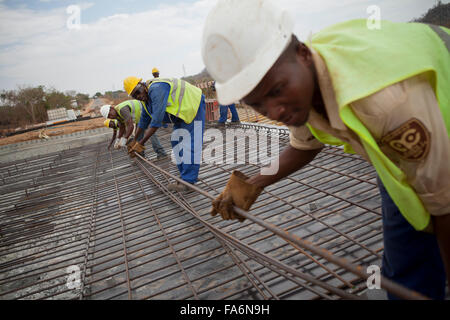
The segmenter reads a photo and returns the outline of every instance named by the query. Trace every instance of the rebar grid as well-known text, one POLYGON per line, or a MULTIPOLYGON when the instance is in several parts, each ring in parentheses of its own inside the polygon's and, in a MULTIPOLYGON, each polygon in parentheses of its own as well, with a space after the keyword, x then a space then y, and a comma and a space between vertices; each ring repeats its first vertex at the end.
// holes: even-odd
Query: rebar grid
MULTIPOLYGON (((105 143, 8 164, 1 166, 0 233, 0 299, 341 299, 356 299, 364 296, 365 280, 313 253, 280 237, 262 226, 247 220, 243 224, 210 216, 211 200, 195 192, 171 194, 165 186, 174 180, 141 160, 131 161, 125 152, 107 151, 105 143), (67 268, 73 266, 80 268, 79 286, 74 289, 67 287, 69 274, 67 268)), ((308 241, 338 257, 345 257, 349 262, 364 266, 380 262, 382 251, 382 234, 379 197, 375 173, 369 164, 357 156, 343 154, 340 149, 327 147, 305 168, 266 189, 252 208, 251 214, 283 230, 308 241)), ((233 170, 240 170, 248 175, 256 174, 262 166, 253 164, 202 164, 197 186, 215 197, 222 190, 233 170)), ((279 136, 281 148, 288 143, 288 130, 247 124, 232 128, 260 130, 270 136, 279 136)), ((167 161, 156 161, 152 151, 146 150, 153 162, 165 172, 178 176, 177 166, 167 161)), ((166 152, 170 150, 170 129, 161 129, 158 134, 166 152)), ((238 143, 232 150, 247 153, 250 160, 252 151, 238 143)))

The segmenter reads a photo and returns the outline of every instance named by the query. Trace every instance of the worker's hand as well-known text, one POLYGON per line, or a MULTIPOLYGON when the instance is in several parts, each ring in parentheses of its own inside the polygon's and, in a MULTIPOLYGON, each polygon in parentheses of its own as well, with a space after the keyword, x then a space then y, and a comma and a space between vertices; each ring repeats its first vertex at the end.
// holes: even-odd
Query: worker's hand
POLYGON ((138 142, 136 142, 130 149, 129 154, 131 158, 134 158, 135 156, 135 152, 138 153, 140 153, 144 151, 145 149, 145 147, 138 142))
POLYGON ((137 141, 133 139, 129 139, 127 143, 127 150, 129 154, 132 148, 135 144, 136 142, 137 144, 137 141))
POLYGON ((134 152, 132 152, 132 149, 137 142, 136 140, 132 140, 128 142, 127 149, 128 153, 131 158, 134 158, 135 156, 134 152))
POLYGON ((117 138, 114 145, 114 149, 117 150, 119 149, 119 144, 120 140, 118 139, 117 138))
POLYGON ((263 188, 256 186, 245 181, 249 178, 240 172, 235 170, 232 174, 224 190, 212 203, 211 215, 214 216, 219 212, 224 220, 238 219, 241 223, 246 219, 234 212, 232 206, 234 205, 244 210, 248 211, 253 203, 254 203, 263 190, 263 188))

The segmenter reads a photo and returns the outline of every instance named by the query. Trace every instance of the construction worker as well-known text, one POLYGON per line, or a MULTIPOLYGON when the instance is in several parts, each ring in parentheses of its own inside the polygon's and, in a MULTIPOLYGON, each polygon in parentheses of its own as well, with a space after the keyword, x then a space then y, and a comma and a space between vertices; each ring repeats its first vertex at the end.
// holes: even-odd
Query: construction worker
MULTIPOLYGON (((112 139, 108 148, 109 149, 115 138, 117 140, 113 149, 119 149, 136 139, 130 139, 135 127, 138 123, 142 112, 142 102, 135 100, 128 100, 114 106, 108 105, 101 106, 100 112, 106 119, 104 126, 113 127, 114 131, 112 139), (116 132, 119 128, 119 133, 117 139, 116 138, 116 132), (107 123, 108 119, 114 120, 107 123)), ((157 160, 166 159, 167 155, 158 138, 155 134, 151 139, 153 149, 157 155, 157 160)), ((142 138, 142 133, 141 136, 137 136, 137 140, 142 138)), ((144 156, 144 152, 142 152, 140 156, 144 156)))
MULTIPOLYGON (((205 119, 205 98, 200 89, 183 80, 177 79, 153 79, 143 83, 141 78, 129 77, 124 80, 124 89, 130 96, 143 102, 143 111, 138 125, 137 136, 145 131, 144 137, 136 141, 133 145, 130 153, 139 152, 144 149, 144 145, 148 139, 154 135, 158 128, 167 123, 173 123, 172 144, 176 162, 182 179, 190 184, 196 184, 200 167, 205 119), (178 141, 181 136, 183 141, 178 141)), ((172 191, 186 191, 187 187, 183 184, 173 183, 167 187, 172 191)))
MULTIPOLYGON (((380 29, 370 30, 364 20, 354 20, 337 24, 315 34, 308 44, 300 42, 292 32, 294 24, 288 12, 277 7, 267 0, 219 0, 208 16, 204 28, 202 48, 203 60, 208 71, 215 80, 219 103, 227 104, 240 99, 260 113, 276 121, 284 122, 290 128, 290 145, 279 155, 279 171, 273 175, 257 175, 249 178, 240 173, 233 173, 224 191, 213 203, 212 214, 220 213, 224 219, 242 219, 232 209, 232 203, 247 211, 265 187, 274 183, 305 166, 318 154, 325 144, 344 145, 344 151, 359 153, 376 168, 381 196, 384 238, 384 253, 382 269, 384 276, 434 299, 443 299, 445 292, 445 270, 450 277, 450 80, 449 29, 418 23, 394 23, 382 20, 380 29)), ((396 299, 394 295, 388 294, 390 299, 396 299)))
POLYGON ((152 70, 152 74, 154 78, 159 78, 159 71, 155 66, 152 70))

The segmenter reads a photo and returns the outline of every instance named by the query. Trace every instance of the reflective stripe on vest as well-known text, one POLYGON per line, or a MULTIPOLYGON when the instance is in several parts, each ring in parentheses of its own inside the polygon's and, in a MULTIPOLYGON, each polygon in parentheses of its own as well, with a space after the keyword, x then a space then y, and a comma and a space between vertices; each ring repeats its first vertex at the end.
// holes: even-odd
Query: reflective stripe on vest
MULTIPOLYGON (((169 96, 167 102, 166 112, 182 119, 186 123, 191 123, 195 117, 199 108, 202 96, 202 90, 183 80, 179 79, 168 79, 156 78, 146 82, 149 90, 152 84, 159 83, 161 82, 169 84, 170 88, 169 96)), ((150 115, 146 107, 144 107, 145 111, 150 115)))
MULTIPOLYGON (((426 74, 435 92, 448 133, 450 135, 450 63, 450 54, 446 46, 449 29, 438 27, 442 32, 435 33, 435 29, 420 23, 393 23, 381 20, 382 26, 380 30, 368 30, 365 20, 360 19, 341 23, 325 29, 313 36, 311 45, 322 57, 330 73, 339 109, 339 115, 345 125, 356 133, 390 196, 408 222, 417 230, 424 230, 430 222, 430 216, 419 197, 407 181, 407 177, 381 150, 369 131, 354 113, 350 106, 352 102, 368 96, 390 85, 420 74, 426 74), (389 63, 393 57, 399 57, 393 63, 389 63)), ((347 147, 351 147, 335 137, 309 126, 313 135, 323 143, 341 144, 347 147)))
POLYGON ((427 24, 432 30, 436 32, 438 36, 439 36, 446 46, 448 51, 450 51, 450 35, 444 31, 441 27, 431 24, 427 24))

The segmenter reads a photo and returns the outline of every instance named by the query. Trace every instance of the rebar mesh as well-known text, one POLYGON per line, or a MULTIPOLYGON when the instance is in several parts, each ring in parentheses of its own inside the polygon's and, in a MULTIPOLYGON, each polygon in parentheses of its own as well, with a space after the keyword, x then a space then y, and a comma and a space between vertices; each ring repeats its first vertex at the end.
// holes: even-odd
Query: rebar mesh
MULTIPOLYGON (((365 280, 315 254, 292 244, 263 227, 248 220, 242 223, 226 221, 210 215, 211 200, 196 192, 170 193, 166 187, 173 180, 141 160, 131 161, 125 152, 108 151, 104 143, 2 165, 0 248, 0 298, 5 299, 321 299, 360 298, 366 289, 365 280), (71 269, 74 265, 80 272, 79 287, 70 287, 71 269)), ((379 197, 374 169, 359 156, 344 154, 339 148, 327 147, 306 167, 285 179, 265 189, 251 210, 252 214, 355 264, 363 266, 379 264, 383 248, 379 197)), ((197 186, 216 197, 222 190, 233 170, 239 170, 250 176, 259 172, 262 166, 246 162, 242 164, 202 164, 197 186)), ((288 142, 287 130, 244 124, 233 128, 263 130, 268 135, 278 135, 282 149, 288 142)), ((176 166, 168 161, 156 161, 153 151, 147 150, 150 160, 169 173, 179 176, 176 166)), ((166 151, 170 150, 170 128, 157 131, 166 151)), ((244 149, 234 146, 235 153, 250 152, 247 145, 244 149)))

